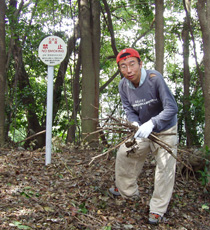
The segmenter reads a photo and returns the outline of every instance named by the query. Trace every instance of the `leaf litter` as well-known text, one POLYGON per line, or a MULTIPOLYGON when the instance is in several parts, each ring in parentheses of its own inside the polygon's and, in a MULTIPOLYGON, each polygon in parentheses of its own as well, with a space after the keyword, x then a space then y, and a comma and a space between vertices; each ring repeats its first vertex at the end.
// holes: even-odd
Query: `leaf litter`
POLYGON ((164 217, 164 221, 157 226, 152 226, 148 224, 149 203, 153 189, 154 172, 155 168, 154 159, 149 155, 138 181, 141 197, 139 201, 124 200, 122 197, 114 198, 108 195, 108 189, 114 185, 114 177, 115 155, 110 153, 108 157, 101 158, 89 164, 92 158, 100 153, 98 150, 84 149, 67 146, 58 153, 52 153, 52 163, 45 167, 45 152, 39 151, 22 151, 5 149, 0 151, 0 229, 28 229, 63 230, 67 229, 74 230, 80 229, 93 230, 156 229, 210 229, 210 196, 208 191, 204 191, 202 186, 193 177, 186 179, 177 172, 174 190, 168 210, 164 217))

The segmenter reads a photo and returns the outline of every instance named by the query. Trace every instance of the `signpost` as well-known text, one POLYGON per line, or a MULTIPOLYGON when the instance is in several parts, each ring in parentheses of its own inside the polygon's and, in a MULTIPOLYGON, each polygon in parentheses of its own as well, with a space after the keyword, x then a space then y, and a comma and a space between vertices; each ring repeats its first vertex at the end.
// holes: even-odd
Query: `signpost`
POLYGON ((54 66, 60 64, 64 59, 66 57, 67 49, 65 42, 59 37, 57 36, 49 36, 42 40, 39 46, 38 53, 39 57, 48 67, 48 75, 47 96, 47 108, 46 129, 46 151, 45 164, 47 165, 51 163, 51 146, 52 140, 51 142, 52 136, 52 123, 53 101, 53 82, 54 70, 54 66))

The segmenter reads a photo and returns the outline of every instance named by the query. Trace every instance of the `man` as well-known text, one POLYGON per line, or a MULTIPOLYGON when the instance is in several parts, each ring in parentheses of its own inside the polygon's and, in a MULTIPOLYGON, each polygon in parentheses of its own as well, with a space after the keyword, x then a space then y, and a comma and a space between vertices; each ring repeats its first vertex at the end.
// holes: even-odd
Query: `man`
POLYGON ((119 84, 119 91, 121 98, 122 104, 126 113, 127 119, 135 125, 138 126, 138 130, 134 136, 137 142, 137 149, 135 153, 131 153, 128 157, 126 152, 130 149, 123 144, 119 149, 117 153, 115 169, 115 180, 116 188, 110 188, 109 190, 112 194, 134 199, 139 197, 139 192, 137 183, 137 179, 140 174, 147 155, 151 151, 155 156, 156 164, 154 189, 150 204, 149 224, 156 224, 161 220, 166 212, 173 191, 175 176, 176 161, 172 155, 162 148, 147 138, 152 131, 158 133, 158 137, 171 146, 175 155, 177 152, 177 114, 178 110, 176 102, 173 96, 165 82, 162 75, 157 70, 145 70, 142 66, 139 53, 135 50, 131 48, 121 50, 116 59, 120 71, 124 77, 119 84))

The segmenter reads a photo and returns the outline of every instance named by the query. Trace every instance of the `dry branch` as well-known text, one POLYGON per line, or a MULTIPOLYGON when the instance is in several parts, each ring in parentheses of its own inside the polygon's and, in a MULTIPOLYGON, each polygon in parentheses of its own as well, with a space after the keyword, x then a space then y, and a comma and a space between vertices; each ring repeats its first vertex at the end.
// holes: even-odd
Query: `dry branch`
MULTIPOLYGON (((96 131, 91 133, 86 133, 87 137, 88 136, 102 131, 108 133, 106 134, 113 133, 119 133, 126 134, 126 136, 122 139, 125 139, 116 145, 111 147, 107 150, 107 151, 92 158, 89 164, 90 165, 94 160, 103 156, 118 148, 121 145, 125 143, 126 147, 130 147, 135 146, 136 142, 134 138, 133 138, 136 131, 139 128, 133 125, 129 122, 125 120, 120 118, 116 118, 112 116, 107 116, 109 117, 101 120, 106 120, 106 121, 102 127, 96 131)), ((152 141, 157 144, 161 147, 163 148, 170 154, 178 161, 184 165, 187 168, 192 171, 192 167, 189 166, 182 161, 175 155, 174 155, 172 146, 171 146, 160 139, 159 140, 158 135, 160 134, 152 132, 149 136, 148 138, 152 141)), ((176 133, 167 133, 169 134, 164 134, 167 135, 176 135, 176 133)))
POLYGON ((44 131, 41 131, 35 134, 30 136, 25 139, 18 142, 16 144, 27 141, 28 140, 33 138, 46 132, 46 130, 42 130, 44 131))
POLYGON ((90 165, 94 160, 107 154, 116 149, 121 145, 125 143, 128 139, 132 137, 134 135, 129 135, 128 138, 127 138, 118 144, 110 148, 108 148, 110 149, 105 152, 94 157, 92 157, 92 159, 89 164, 90 165))

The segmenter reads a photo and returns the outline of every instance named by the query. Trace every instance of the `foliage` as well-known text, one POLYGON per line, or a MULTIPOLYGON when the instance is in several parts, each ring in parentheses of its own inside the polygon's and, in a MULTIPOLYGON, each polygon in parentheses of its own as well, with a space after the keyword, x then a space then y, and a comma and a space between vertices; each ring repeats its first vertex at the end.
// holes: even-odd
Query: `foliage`
POLYGON ((201 182, 202 186, 206 186, 208 182, 210 175, 209 173, 208 175, 208 169, 206 165, 204 168, 204 170, 199 170, 198 172, 201 174, 200 177, 201 182))
POLYGON ((210 176, 209 171, 210 165, 209 161, 210 157, 210 148, 209 150, 208 146, 206 146, 205 153, 204 155, 206 160, 205 161, 205 165, 203 170, 199 170, 198 172, 200 173, 200 180, 202 185, 205 186, 208 184, 210 176))

